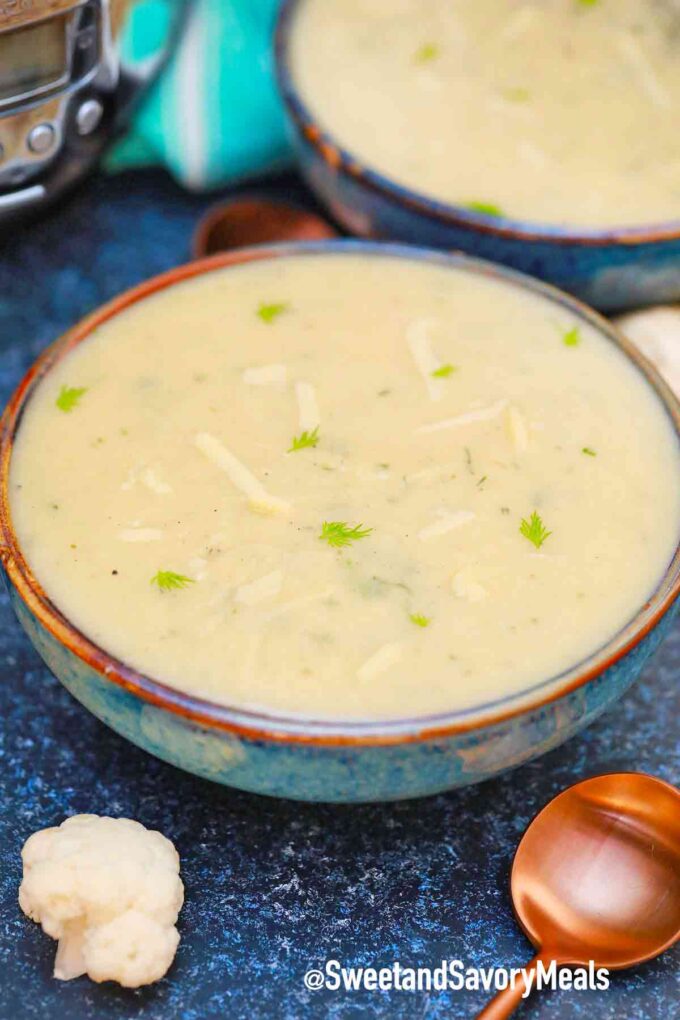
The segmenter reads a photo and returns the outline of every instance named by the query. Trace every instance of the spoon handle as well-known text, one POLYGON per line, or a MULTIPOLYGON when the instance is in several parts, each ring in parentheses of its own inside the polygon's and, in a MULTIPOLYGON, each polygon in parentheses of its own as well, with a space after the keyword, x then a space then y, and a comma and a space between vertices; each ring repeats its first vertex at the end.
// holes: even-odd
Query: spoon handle
POLYGON ((493 999, 478 1015, 477 1020, 507 1020, 523 1000, 523 996, 527 987, 525 977, 534 974, 541 960, 547 965, 551 958, 539 952, 524 968, 514 986, 509 986, 499 992, 493 999))

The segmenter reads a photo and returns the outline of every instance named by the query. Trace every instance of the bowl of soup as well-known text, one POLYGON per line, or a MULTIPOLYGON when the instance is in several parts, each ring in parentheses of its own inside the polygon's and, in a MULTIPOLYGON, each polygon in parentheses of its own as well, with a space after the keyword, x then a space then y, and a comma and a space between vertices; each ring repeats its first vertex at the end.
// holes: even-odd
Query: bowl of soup
POLYGON ((281 10, 276 39, 278 77, 303 175, 337 221, 352 233, 464 251, 515 267, 570 291, 596 308, 608 311, 680 299, 680 135, 676 124, 680 103, 680 11, 674 2, 554 0, 534 2, 423 0, 286 0, 281 10))
POLYGON ((351 801, 417 796, 480 780, 551 749, 605 709, 632 681, 669 626, 680 584, 680 456, 677 401, 651 368, 611 326, 578 302, 534 280, 463 256, 354 240, 256 247, 183 266, 131 290, 90 316, 42 355, 17 390, 4 415, 0 440, 0 546, 15 612, 46 663, 78 700, 132 742, 187 770, 246 790, 301 799, 351 801))

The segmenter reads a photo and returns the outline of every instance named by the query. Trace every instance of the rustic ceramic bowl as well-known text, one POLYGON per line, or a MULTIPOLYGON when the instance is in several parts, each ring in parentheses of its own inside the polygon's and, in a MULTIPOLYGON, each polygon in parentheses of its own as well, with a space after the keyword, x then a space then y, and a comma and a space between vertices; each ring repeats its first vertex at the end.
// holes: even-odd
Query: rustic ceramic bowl
POLYGON ((275 44, 278 81, 289 118, 292 138, 303 177, 336 220, 352 233, 366 237, 400 240, 415 244, 465 252, 508 265, 556 285, 601 310, 612 311, 680 300, 680 208, 677 220, 663 224, 590 230, 566 226, 553 226, 493 216, 434 200, 401 186, 371 169, 344 148, 317 122, 296 87, 290 64, 290 38, 295 29, 296 10, 306 0, 284 0, 279 16, 275 44))
POLYGON ((234 264, 307 252, 349 251, 431 261, 502 279, 544 296, 582 322, 590 323, 626 354, 656 392, 680 437, 680 405, 660 378, 634 348, 606 322, 573 299, 538 282, 486 263, 407 246, 384 246, 354 240, 253 247, 188 264, 138 286, 96 311, 53 345, 34 364, 12 397, 0 424, 0 554, 14 609, 37 651, 66 688, 101 720, 148 752, 196 774, 243 789, 273 795, 317 801, 366 801, 413 797, 479 781, 554 748, 606 709, 633 681, 670 626, 680 588, 680 547, 650 598, 618 634, 586 660, 519 693, 462 711, 382 722, 304 720, 230 708, 179 691, 139 673, 103 650, 73 625, 45 593, 24 557, 11 520, 8 480, 14 440, 35 387, 70 350, 87 340, 97 327, 131 305, 178 282, 234 264))

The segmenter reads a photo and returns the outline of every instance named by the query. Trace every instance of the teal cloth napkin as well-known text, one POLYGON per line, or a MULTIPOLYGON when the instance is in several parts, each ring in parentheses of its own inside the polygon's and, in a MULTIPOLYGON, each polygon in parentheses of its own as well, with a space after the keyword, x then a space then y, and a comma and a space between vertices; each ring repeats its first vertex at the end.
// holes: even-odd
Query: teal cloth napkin
MULTIPOLYGON (((293 161, 284 126, 284 113, 274 80, 272 34, 280 0, 193 0, 178 46, 136 114, 128 133, 110 150, 105 163, 108 170, 163 164, 181 184, 192 190, 208 189, 263 176, 283 169, 293 161)), ((127 62, 142 61, 152 42, 169 29, 172 0, 146 0, 137 8, 123 43, 127 62)))

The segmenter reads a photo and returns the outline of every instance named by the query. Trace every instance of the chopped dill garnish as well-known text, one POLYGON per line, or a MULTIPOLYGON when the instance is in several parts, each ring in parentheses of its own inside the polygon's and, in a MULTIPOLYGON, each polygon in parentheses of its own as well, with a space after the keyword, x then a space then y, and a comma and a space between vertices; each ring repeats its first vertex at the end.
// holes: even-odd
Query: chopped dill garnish
POLYGON ((597 456, 596 451, 595 451, 591 448, 587 447, 583 447, 582 449, 582 453, 588 456, 593 457, 597 456))
POLYGON ((292 444, 287 452, 292 452, 307 448, 315 448, 319 441, 319 427, 317 426, 311 431, 304 430, 298 437, 294 436, 292 440, 292 444))
POLYGON ((473 465, 471 452, 468 447, 464 447, 464 451, 466 463, 467 468, 470 474, 474 474, 474 469, 473 465))
POLYGON ((509 87, 502 90, 502 94, 506 100, 513 102, 527 102, 530 98, 530 94, 529 90, 523 87, 509 87))
POLYGON ((487 479, 488 476, 484 475, 478 480, 476 484, 477 488, 482 488, 487 479))
POLYGON ((277 303, 264 303, 260 304, 257 310, 258 317, 265 323, 271 324, 282 314, 289 310, 290 306, 288 302, 279 302, 277 303))
POLYGON ((194 579, 172 571, 164 570, 159 570, 155 576, 151 578, 150 584, 156 584, 161 591, 167 591, 183 589, 189 585, 195 583, 194 579))
POLYGON ((456 366, 446 362, 430 373, 433 378, 447 378, 457 370, 456 366))
POLYGON ((440 54, 440 47, 436 44, 432 42, 426 42, 420 46, 414 55, 414 62, 418 64, 422 64, 430 62, 438 58, 440 54))
POLYGON ((578 346, 581 340, 581 336, 579 327, 575 326, 563 333, 562 340, 565 346, 572 347, 578 346))
POLYGON ((519 530, 521 534, 534 544, 538 550, 552 533, 551 531, 547 530, 539 514, 534 510, 529 520, 522 519, 519 530))
POLYGON ((431 622, 431 618, 419 613, 410 614, 410 621, 419 627, 423 628, 427 627, 431 622))
POLYGON ((576 0, 577 4, 584 7, 594 7, 600 0, 576 0))
POLYGON ((477 201, 472 201, 464 203, 463 207, 471 211, 494 217, 502 217, 504 214, 501 208, 496 204, 477 201))
POLYGON ((65 412, 69 412, 77 406, 82 397, 87 391, 87 387, 72 387, 62 386, 55 403, 58 408, 65 412))
POLYGON ((324 521, 318 538, 327 542, 330 546, 338 548, 344 547, 350 545, 353 541, 367 537, 373 530, 373 528, 363 528, 362 523, 352 527, 345 522, 335 521, 324 521))

